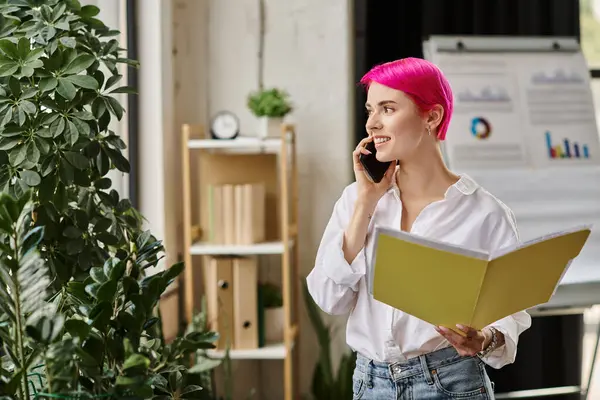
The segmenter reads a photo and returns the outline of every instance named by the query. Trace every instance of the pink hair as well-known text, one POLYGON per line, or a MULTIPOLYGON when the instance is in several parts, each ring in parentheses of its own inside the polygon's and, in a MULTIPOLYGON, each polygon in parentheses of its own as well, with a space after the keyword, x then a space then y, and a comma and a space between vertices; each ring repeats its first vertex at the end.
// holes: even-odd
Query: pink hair
POLYGON ((375 66, 363 76, 360 82, 367 88, 374 82, 404 92, 412 99, 422 112, 427 112, 438 104, 443 108, 444 114, 437 131, 437 138, 444 141, 453 110, 453 97, 450 85, 439 68, 427 60, 409 57, 375 66))

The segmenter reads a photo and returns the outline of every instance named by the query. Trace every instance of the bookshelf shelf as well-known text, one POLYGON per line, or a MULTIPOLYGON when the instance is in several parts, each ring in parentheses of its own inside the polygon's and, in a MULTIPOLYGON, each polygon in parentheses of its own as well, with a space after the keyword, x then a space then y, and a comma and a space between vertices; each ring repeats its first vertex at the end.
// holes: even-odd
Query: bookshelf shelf
POLYGON ((264 139, 248 137, 239 137, 231 140, 209 139, 188 139, 188 149, 220 149, 227 150, 225 149, 254 150, 260 150, 270 152, 278 152, 281 150, 282 142, 282 138, 272 138, 264 139))
MULTIPOLYGON (((276 344, 269 344, 264 347, 255 349, 250 349, 230 350, 230 358, 236 360, 282 360, 286 358, 287 353, 287 349, 284 343, 278 343, 276 344)), ((211 350, 207 352, 210 357, 217 358, 223 358, 225 354, 225 350, 211 350)))
POLYGON ((279 254, 283 254, 285 250, 284 242, 268 242, 245 245, 236 245, 205 243, 198 242, 200 243, 194 243, 190 248, 190 253, 193 255, 258 255, 279 254))
POLYGON ((263 139, 248 137, 224 140, 206 138, 205 128, 186 124, 182 126, 183 232, 183 260, 186 267, 182 279, 184 318, 187 324, 202 306, 201 299, 206 298, 207 317, 213 329, 221 334, 216 349, 208 351, 208 356, 221 358, 225 356, 224 343, 227 335, 234 347, 228 354, 234 360, 280 360, 283 365, 284 400, 299 399, 299 346, 296 339, 299 331, 299 305, 300 289, 298 235, 298 178, 296 156, 296 134, 294 125, 282 124, 280 137, 263 139), (271 278, 273 261, 281 265, 281 288, 282 308, 267 314, 260 295, 261 267, 267 265, 271 278), (259 347, 266 340, 267 318, 277 326, 283 326, 282 342, 259 347), (273 255, 265 265, 260 255, 273 255), (253 244, 219 244, 236 242, 253 244), (218 326, 233 327, 220 330, 218 326), (248 331, 247 326, 256 327, 248 331))

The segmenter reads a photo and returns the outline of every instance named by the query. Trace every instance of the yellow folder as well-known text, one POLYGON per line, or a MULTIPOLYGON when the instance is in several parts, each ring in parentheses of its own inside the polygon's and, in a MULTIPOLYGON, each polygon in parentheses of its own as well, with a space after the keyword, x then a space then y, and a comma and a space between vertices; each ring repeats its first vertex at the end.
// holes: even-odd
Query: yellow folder
POLYGON ((478 330, 513 313, 548 302, 573 259, 578 256, 592 230, 587 225, 547 235, 491 253, 448 244, 396 230, 377 227, 375 234, 375 249, 368 278, 369 291, 375 299, 432 324, 456 330, 456 323, 470 326, 478 330))

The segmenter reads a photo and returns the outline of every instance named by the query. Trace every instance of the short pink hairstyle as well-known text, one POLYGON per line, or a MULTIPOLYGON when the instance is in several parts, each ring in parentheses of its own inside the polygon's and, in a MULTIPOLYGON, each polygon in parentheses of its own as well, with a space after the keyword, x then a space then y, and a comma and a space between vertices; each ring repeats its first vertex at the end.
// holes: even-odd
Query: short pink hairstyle
POLYGON ((444 113, 443 118, 438 127, 437 138, 444 141, 453 111, 453 97, 450 85, 439 68, 427 60, 409 57, 375 66, 362 77, 360 83, 368 88, 373 81, 380 84, 403 92, 411 98, 422 112, 430 111, 437 104, 443 107, 444 113))

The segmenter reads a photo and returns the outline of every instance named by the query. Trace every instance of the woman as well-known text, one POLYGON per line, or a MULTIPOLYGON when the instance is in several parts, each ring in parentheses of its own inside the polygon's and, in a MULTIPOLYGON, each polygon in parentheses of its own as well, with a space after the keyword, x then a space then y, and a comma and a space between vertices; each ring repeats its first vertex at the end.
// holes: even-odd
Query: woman
POLYGON ((464 336, 443 327, 437 327, 377 301, 368 293, 365 274, 374 249, 372 237, 375 226, 390 227, 450 243, 489 251, 518 242, 518 235, 513 214, 507 207, 466 175, 456 175, 445 166, 438 143, 445 138, 453 108, 450 85, 436 65, 422 59, 406 58, 374 67, 360 82, 367 87, 368 137, 362 140, 353 153, 355 182, 346 187, 336 204, 318 249, 315 266, 307 278, 309 290, 316 303, 327 313, 338 315, 350 313, 347 326, 347 344, 358 353, 353 385, 355 399, 445 399, 451 397, 475 399, 494 399, 493 390, 483 363, 499 368, 514 361, 519 335, 531 325, 531 317, 523 311, 498 321, 479 331, 463 326, 456 326, 464 332, 464 336), (370 141, 375 141, 377 160, 392 162, 381 183, 374 183, 367 178, 359 161, 359 155, 369 153, 364 147, 370 141))

